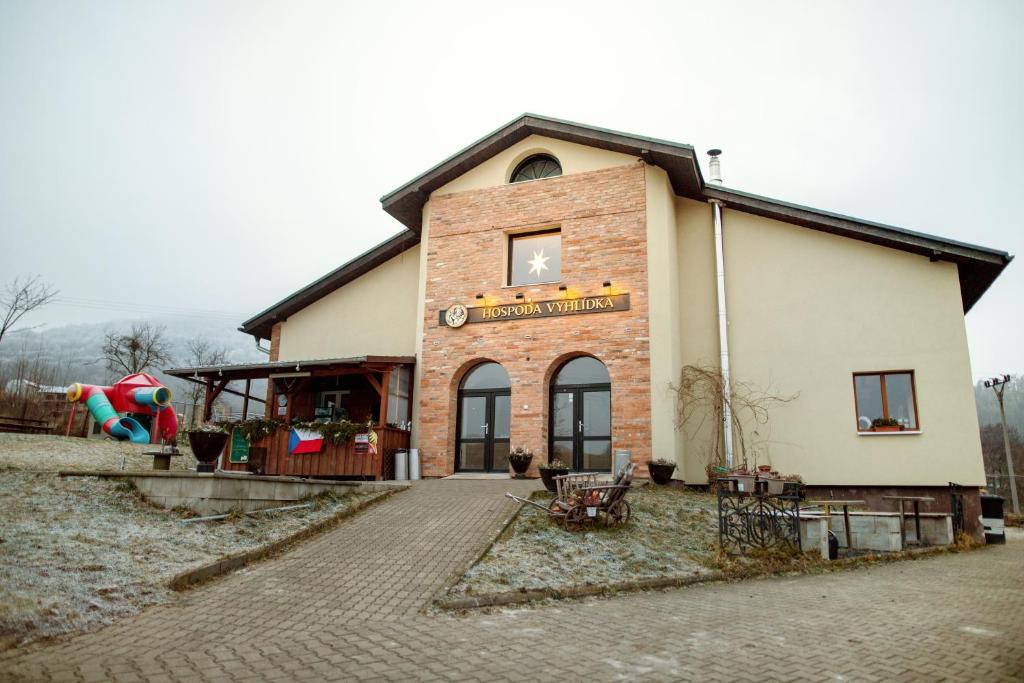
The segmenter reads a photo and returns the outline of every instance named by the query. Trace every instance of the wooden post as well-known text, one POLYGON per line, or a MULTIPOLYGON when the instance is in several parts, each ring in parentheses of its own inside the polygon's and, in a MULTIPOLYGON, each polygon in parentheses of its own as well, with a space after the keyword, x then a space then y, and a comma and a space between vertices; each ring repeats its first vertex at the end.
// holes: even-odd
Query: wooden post
POLYGON ((251 381, 248 377, 245 382, 245 388, 244 390, 245 396, 243 400, 242 417, 241 419, 243 420, 247 419, 251 381))
POLYGON ((65 436, 70 436, 74 418, 75 418, 77 406, 77 401, 76 403, 72 403, 72 407, 67 426, 65 436))
POLYGON ((387 423, 388 402, 390 386, 390 379, 392 370, 390 368, 382 372, 380 395, 380 413, 378 422, 379 426, 384 427, 387 423))
POLYGON ((203 418, 203 422, 209 421, 212 412, 213 394, 213 380, 210 378, 206 378, 205 381, 206 386, 204 395, 203 418))

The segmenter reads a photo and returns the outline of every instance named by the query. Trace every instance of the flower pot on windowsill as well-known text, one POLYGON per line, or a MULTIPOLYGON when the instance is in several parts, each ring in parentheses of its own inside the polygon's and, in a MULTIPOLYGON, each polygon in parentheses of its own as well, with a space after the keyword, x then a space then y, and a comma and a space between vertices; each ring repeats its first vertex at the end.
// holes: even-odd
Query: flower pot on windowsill
POLYGON ((875 432, 897 432, 902 431, 903 428, 898 425, 896 426, 884 426, 872 427, 870 431, 875 432))
POLYGON ((672 479, 672 475, 676 467, 676 463, 650 462, 648 468, 651 480, 656 484, 662 485, 666 485, 670 483, 672 479))

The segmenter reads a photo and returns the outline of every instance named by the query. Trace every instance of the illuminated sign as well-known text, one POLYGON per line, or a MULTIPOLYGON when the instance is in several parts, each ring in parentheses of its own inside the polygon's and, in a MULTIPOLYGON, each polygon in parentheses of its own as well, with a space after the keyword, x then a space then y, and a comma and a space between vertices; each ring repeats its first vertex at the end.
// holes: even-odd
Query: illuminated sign
POLYGON ((439 326, 460 327, 464 324, 528 319, 559 316, 622 311, 629 310, 629 294, 623 294, 592 296, 535 302, 528 302, 490 306, 466 307, 461 304, 456 304, 439 312, 439 326))

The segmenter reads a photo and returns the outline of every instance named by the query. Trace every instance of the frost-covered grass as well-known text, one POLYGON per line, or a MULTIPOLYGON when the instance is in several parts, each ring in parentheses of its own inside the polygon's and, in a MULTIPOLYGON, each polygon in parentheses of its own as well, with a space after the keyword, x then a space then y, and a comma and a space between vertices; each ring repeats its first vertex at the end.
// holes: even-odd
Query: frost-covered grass
MULTIPOLYGON (((85 439, 73 437, 0 433, 0 467, 12 467, 21 470, 49 471, 66 470, 120 470, 123 462, 126 470, 150 470, 153 466, 153 456, 142 455, 144 451, 156 450, 157 446, 146 446, 104 439, 85 439)), ((171 469, 183 470, 196 464, 186 443, 178 447, 184 455, 171 458, 171 469)))
MULTIPOLYGON (((608 529, 596 526, 583 532, 568 532, 537 508, 527 506, 480 562, 473 566, 451 593, 452 597, 513 591, 613 583, 659 577, 692 576, 710 572, 714 567, 717 543, 717 518, 715 498, 711 495, 667 487, 643 486, 629 493, 633 514, 631 522, 622 527, 608 529)), ((552 499, 552 494, 536 494, 534 500, 545 505, 552 499)))
MULTIPOLYGON (((56 473, 16 469, 0 464, 0 649, 41 637, 91 627, 137 611, 144 605, 166 601, 172 593, 163 584, 174 575, 237 552, 251 550, 284 537, 381 494, 358 492, 317 497, 313 509, 230 518, 221 522, 182 523, 179 513, 157 509, 142 503, 129 483, 97 477, 59 477, 56 473)), ((110 450, 86 458, 90 463, 104 461, 110 450)))

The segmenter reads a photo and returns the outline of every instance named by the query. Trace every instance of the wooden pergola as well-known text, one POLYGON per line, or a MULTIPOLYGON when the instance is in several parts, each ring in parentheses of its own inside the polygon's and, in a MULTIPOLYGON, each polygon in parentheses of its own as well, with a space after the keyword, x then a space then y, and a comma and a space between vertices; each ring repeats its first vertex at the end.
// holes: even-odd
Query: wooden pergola
POLYGON ((311 360, 274 361, 265 363, 226 365, 170 369, 165 374, 205 385, 206 390, 203 407, 203 420, 210 420, 214 402, 220 394, 225 393, 243 397, 243 416, 247 414, 250 399, 266 404, 266 399, 250 395, 252 379, 267 379, 276 383, 288 399, 284 421, 292 420, 294 405, 293 397, 307 390, 311 383, 318 378, 358 375, 363 376, 380 396, 380 420, 382 424, 386 421, 390 380, 392 371, 400 366, 413 367, 416 358, 407 356, 362 356, 360 357, 311 360), (233 381, 245 381, 245 388, 243 393, 227 387, 233 381))

